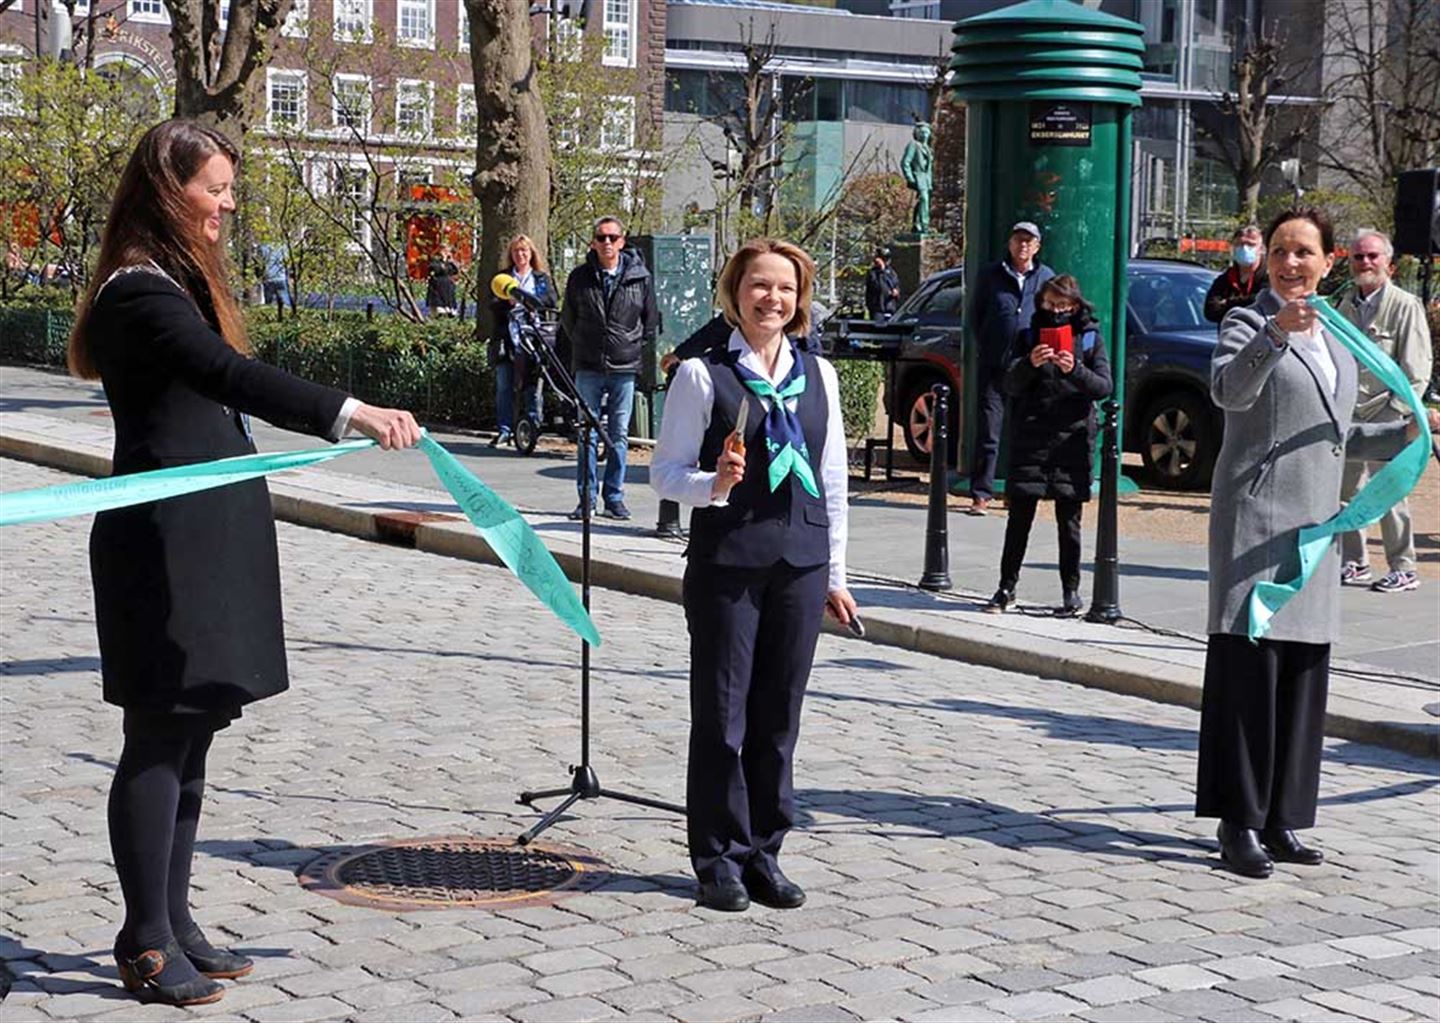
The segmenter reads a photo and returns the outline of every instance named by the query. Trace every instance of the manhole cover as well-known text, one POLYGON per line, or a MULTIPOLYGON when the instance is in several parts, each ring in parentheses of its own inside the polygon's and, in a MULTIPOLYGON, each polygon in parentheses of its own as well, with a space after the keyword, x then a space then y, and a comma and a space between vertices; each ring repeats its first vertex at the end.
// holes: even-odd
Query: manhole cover
POLYGON ((300 881, 307 889, 349 904, 401 910, 504 905, 549 900, 557 894, 597 879, 603 863, 580 851, 536 844, 521 847, 510 841, 455 837, 415 839, 349 849, 322 856, 301 870, 300 881))

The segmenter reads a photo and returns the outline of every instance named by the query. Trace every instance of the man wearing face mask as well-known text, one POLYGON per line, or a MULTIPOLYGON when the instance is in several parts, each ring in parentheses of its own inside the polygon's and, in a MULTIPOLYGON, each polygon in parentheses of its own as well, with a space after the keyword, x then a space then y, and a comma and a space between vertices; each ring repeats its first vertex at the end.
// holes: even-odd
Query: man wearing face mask
POLYGON ((1232 307, 1249 305, 1269 286, 1263 263, 1262 235, 1258 226, 1251 224, 1237 229, 1232 238, 1232 264, 1213 283, 1206 296, 1204 314, 1207 320, 1218 324, 1232 307))

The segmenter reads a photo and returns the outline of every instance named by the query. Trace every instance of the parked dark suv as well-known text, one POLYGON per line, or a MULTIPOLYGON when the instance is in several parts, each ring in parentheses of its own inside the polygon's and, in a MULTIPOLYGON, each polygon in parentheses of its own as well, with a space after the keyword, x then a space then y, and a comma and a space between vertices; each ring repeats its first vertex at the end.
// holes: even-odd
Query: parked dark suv
MULTIPOLYGON (((1215 272, 1196 264, 1162 259, 1133 259, 1128 266, 1126 395, 1124 413, 1124 450, 1140 452, 1150 481, 1175 490, 1207 487, 1221 440, 1222 418, 1208 397, 1209 366, 1216 340, 1216 326, 1203 318, 1203 304, 1215 272)), ((898 348, 895 388, 886 392, 887 409, 902 426, 907 449, 918 459, 928 456, 931 412, 930 387, 946 382, 955 394, 961 393, 964 295, 963 267, 930 275, 886 323, 833 317, 826 325, 821 341, 826 351, 840 359, 867 349, 898 348)), ((953 402, 949 436, 958 438, 958 401, 953 402)))

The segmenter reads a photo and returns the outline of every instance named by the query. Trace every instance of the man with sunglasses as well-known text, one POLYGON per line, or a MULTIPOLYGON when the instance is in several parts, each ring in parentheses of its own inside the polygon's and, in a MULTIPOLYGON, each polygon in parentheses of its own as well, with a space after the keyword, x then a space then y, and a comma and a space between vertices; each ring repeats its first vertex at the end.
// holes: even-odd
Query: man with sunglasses
MULTIPOLYGON (((1336 307, 1396 362, 1419 394, 1428 385, 1432 370, 1432 351, 1425 309, 1420 300, 1393 283, 1393 246, 1389 237, 1378 230, 1363 228, 1358 231, 1348 253, 1354 286, 1336 307)), ((1371 584, 1370 589, 1384 594, 1419 589, 1411 515, 1407 501, 1398 502, 1380 520, 1383 544, 1389 572, 1371 584)), ((1387 422, 1409 417, 1409 407, 1362 365, 1358 374, 1354 422, 1387 422)), ((1341 535, 1342 584, 1361 585, 1372 582, 1364 530, 1341 535)), ((1349 501, 1381 463, 1347 460, 1342 478, 1342 500, 1349 501)))
MULTIPOLYGON (((645 351, 654 345, 660 322, 651 275, 640 256, 625 249, 625 228, 617 218, 608 215, 596 221, 586 262, 573 270, 567 280, 559 325, 569 342, 579 394, 591 409, 606 420, 607 454, 601 489, 605 515, 622 520, 632 517, 623 499, 628 431, 636 381, 645 351)), ((577 490, 588 478, 588 492, 582 488, 571 519, 582 519, 586 506, 595 507, 597 438, 579 455, 589 466, 577 465, 577 490)))

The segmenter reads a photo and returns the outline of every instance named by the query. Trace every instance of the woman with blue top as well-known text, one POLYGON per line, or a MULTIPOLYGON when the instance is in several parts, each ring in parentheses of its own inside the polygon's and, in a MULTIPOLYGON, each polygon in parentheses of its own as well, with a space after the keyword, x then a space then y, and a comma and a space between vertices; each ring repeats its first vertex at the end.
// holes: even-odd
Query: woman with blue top
MULTIPOLYGON (((518 340, 521 322, 527 311, 516 299, 497 299, 493 304, 493 328, 488 350, 490 364, 494 368, 498 433, 489 446, 494 447, 513 442, 514 398, 517 382, 521 389, 522 413, 537 425, 542 417, 538 369, 520 347, 518 340)), ((554 309, 557 304, 556 288, 544 265, 544 260, 529 237, 520 233, 512 239, 500 264, 500 270, 514 277, 521 290, 533 295, 547 308, 554 309)))
POLYGON ((833 366, 795 344, 807 332, 815 264, 803 250, 786 241, 762 238, 745 243, 728 261, 718 282, 718 301, 733 329, 728 341, 681 363, 668 393, 662 429, 651 467, 652 484, 661 497, 693 507, 683 598, 691 640, 691 727, 687 784, 688 842, 702 905, 725 911, 743 911, 752 900, 781 909, 801 906, 806 894, 780 871, 777 855, 794 821, 793 757, 804 693, 824 612, 849 625, 857 608, 846 586, 847 458, 838 382, 833 366))
POLYGON ((1001 613, 1013 605, 1020 571, 1039 500, 1054 500, 1057 525, 1062 601, 1056 613, 1067 618, 1077 615, 1084 605, 1079 594, 1082 508, 1090 496, 1092 454, 1096 429, 1094 403, 1111 395, 1112 385, 1106 350, 1088 305, 1074 276, 1060 274, 1041 285, 1030 327, 1019 333, 1006 366, 1003 385, 1011 403, 1008 419, 1009 466, 1005 484, 1008 513, 999 587, 984 610, 1001 613))

